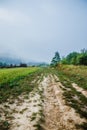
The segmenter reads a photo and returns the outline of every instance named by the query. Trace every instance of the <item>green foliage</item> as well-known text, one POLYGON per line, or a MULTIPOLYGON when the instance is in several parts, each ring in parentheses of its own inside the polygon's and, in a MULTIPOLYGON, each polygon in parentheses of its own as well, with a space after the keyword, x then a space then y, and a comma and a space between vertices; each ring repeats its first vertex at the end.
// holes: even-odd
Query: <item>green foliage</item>
POLYGON ((78 64, 81 65, 87 65, 87 54, 86 53, 84 54, 80 54, 78 58, 78 64))
POLYGON ((38 66, 37 68, 35 67, 29 67, 27 68, 23 68, 7 69, 0 69, 0 103, 3 102, 5 102, 11 95, 14 96, 20 95, 21 93, 26 91, 28 92, 32 90, 33 86, 29 84, 31 79, 33 78, 33 75, 31 74, 36 74, 34 73, 40 70, 38 66), (23 82, 23 83, 20 82, 24 81, 23 82))
POLYGON ((9 125, 8 121, 0 121, 0 130, 9 130, 9 129, 10 123, 9 125))
MULTIPOLYGON (((57 69, 56 67, 57 74, 60 80, 63 85, 63 88, 61 87, 63 90, 63 96, 65 97, 64 99, 66 100, 66 104, 72 107, 76 110, 76 112, 80 114, 80 116, 86 119, 87 119, 87 97, 85 97, 82 93, 78 91, 74 88, 73 89, 72 83, 74 82, 78 84, 79 86, 80 87, 86 90, 87 90, 87 66, 82 66, 66 65, 60 65, 57 69)), ((81 124, 83 125, 78 127, 82 128, 87 128, 87 124, 86 122, 85 126, 86 125, 85 127, 82 127, 85 125, 83 124, 81 124)), ((85 130, 87 129, 83 129, 85 130)))
POLYGON ((63 64, 67 64, 80 65, 87 65, 87 50, 85 49, 83 49, 83 51, 82 49, 80 53, 76 52, 73 52, 69 54, 64 58, 61 60, 62 65, 63 64))
POLYGON ((68 64, 68 63, 65 57, 63 57, 61 61, 61 64, 68 64))
POLYGON ((55 52, 55 56, 53 58, 51 62, 51 66, 56 66, 60 61, 60 57, 59 52, 55 52))
POLYGON ((36 71, 38 68, 34 67, 35 68, 31 67, 27 67, 29 68, 19 68, 5 69, 0 69, 0 88, 4 87, 5 85, 5 87, 9 85, 10 86, 12 86, 14 83, 14 86, 16 82, 29 74, 36 71))
POLYGON ((61 65, 57 68, 61 71, 62 71, 62 73, 66 76, 72 81, 76 83, 81 87, 87 90, 87 66, 81 66, 67 65, 61 65))
POLYGON ((69 65, 70 64, 76 64, 76 60, 78 55, 80 54, 76 52, 73 52, 69 54, 66 58, 66 59, 69 65))

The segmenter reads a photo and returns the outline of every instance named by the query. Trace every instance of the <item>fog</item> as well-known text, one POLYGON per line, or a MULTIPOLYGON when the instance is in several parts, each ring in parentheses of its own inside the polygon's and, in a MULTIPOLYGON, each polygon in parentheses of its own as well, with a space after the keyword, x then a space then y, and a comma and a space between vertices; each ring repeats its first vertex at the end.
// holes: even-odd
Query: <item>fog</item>
POLYGON ((79 51, 84 48, 86 48, 87 50, 87 1, 85 0, 31 0, 4 0, 0 0, 0 55, 12 56, 13 57, 21 58, 27 61, 31 60, 35 61, 39 61, 50 62, 50 61, 54 55, 55 51, 59 51, 62 57, 66 55, 70 52, 75 51, 79 51))

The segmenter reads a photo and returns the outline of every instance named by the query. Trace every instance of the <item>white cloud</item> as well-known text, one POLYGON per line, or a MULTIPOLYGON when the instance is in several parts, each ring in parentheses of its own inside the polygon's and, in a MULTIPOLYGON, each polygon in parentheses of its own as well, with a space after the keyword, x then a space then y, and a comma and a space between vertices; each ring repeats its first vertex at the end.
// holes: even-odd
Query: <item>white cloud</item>
POLYGON ((19 23, 23 23, 21 24, 26 23, 32 22, 31 21, 31 19, 26 15, 19 11, 10 10, 5 8, 0 8, 0 22, 7 22, 11 24, 19 23))

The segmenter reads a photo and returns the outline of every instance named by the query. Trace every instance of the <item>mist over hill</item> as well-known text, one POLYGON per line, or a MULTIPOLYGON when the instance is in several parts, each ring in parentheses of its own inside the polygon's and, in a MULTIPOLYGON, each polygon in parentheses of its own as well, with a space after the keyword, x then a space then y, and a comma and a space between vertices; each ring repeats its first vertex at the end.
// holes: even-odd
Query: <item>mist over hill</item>
POLYGON ((2 56, 4 57, 0 56, 0 62, 8 64, 18 64, 22 62, 22 60, 20 59, 8 57, 2 56))
POLYGON ((7 56, 0 56, 0 63, 4 63, 10 65, 11 64, 15 65, 19 65, 21 63, 25 63, 29 66, 47 66, 48 64, 44 62, 39 62, 31 60, 27 61, 24 60, 20 58, 18 58, 7 56))

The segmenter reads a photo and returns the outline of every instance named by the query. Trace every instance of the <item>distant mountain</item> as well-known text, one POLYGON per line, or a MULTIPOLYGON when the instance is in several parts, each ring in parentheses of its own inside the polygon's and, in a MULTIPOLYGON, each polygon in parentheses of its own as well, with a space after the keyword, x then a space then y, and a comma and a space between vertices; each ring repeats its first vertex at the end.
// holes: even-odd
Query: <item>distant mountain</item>
POLYGON ((27 62, 23 60, 15 58, 3 56, 0 56, 0 61, 1 63, 5 63, 9 65, 11 64, 16 65, 14 64, 19 65, 21 63, 25 63, 29 66, 40 66, 44 67, 48 65, 48 64, 44 62, 40 62, 30 61, 28 62, 27 60, 27 62))
POLYGON ((0 57, 0 62, 8 64, 17 64, 17 65, 21 63, 22 61, 23 60, 19 59, 8 57, 0 57))

